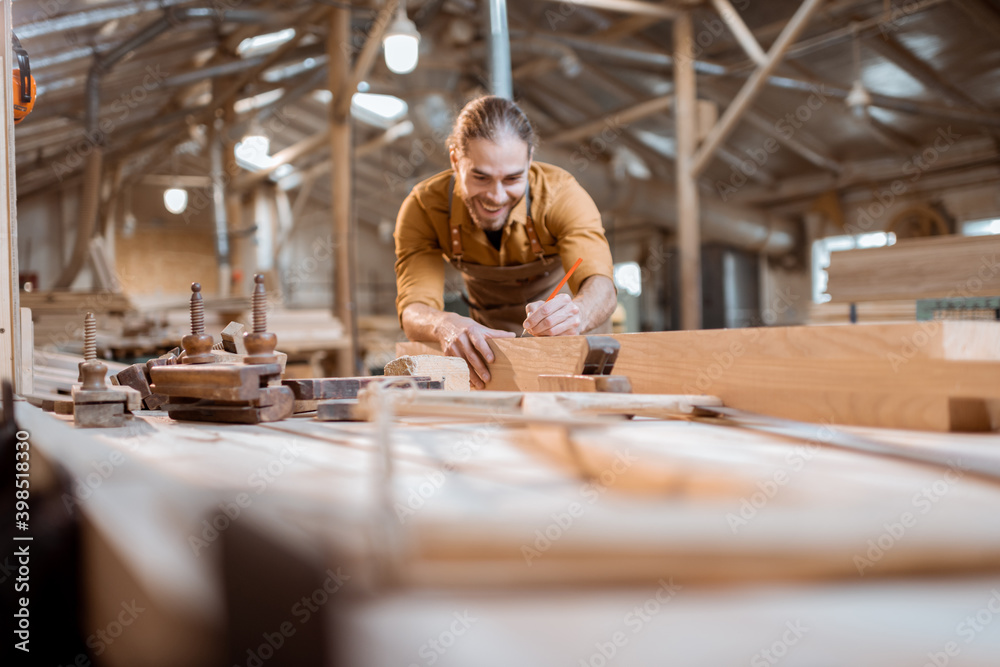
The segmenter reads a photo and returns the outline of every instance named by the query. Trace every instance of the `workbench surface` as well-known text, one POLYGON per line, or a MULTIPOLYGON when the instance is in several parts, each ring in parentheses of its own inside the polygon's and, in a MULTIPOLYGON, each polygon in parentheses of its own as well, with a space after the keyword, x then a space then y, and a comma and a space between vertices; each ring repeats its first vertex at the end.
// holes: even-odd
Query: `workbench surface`
MULTIPOLYGON (((233 598, 219 567, 233 563, 225 541, 250 526, 304 563, 318 563, 319 582, 337 581, 322 614, 327 665, 647 665, 651 664, 916 665, 996 665, 1000 649, 1000 483, 976 477, 963 463, 963 456, 1000 457, 1000 434, 962 435, 864 429, 850 431, 916 448, 948 448, 954 465, 936 467, 851 452, 821 444, 702 423, 635 419, 577 428, 417 418, 380 423, 323 423, 302 417, 256 426, 177 423, 162 413, 144 412, 126 428, 79 430, 63 419, 20 403, 16 415, 37 450, 66 467, 77 483, 74 502, 85 518, 88 624, 102 628, 126 599, 140 598, 152 609, 107 649, 99 664, 148 665, 252 664, 255 647, 225 649, 226 620, 233 618, 233 598)), ((292 629, 315 621, 287 609, 292 629)))

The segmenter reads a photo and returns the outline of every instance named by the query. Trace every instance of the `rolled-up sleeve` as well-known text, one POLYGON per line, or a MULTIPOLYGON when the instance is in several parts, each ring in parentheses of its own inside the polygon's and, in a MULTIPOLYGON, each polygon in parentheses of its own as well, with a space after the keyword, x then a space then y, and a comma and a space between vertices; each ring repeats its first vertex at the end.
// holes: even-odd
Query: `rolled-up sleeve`
POLYGON ((605 235, 599 209, 586 191, 575 179, 569 177, 553 195, 545 214, 545 225, 556 238, 561 261, 565 270, 569 271, 578 258, 582 258, 581 264, 569 280, 570 289, 574 294, 578 293, 581 284, 588 278, 594 275, 605 276, 613 280, 613 263, 609 245, 605 235))
POLYGON ((442 251, 434 228, 426 211, 415 194, 411 193, 404 201, 398 214, 394 235, 396 256, 395 268, 397 283, 396 313, 400 316, 409 304, 420 303, 439 310, 443 310, 444 268, 442 251))

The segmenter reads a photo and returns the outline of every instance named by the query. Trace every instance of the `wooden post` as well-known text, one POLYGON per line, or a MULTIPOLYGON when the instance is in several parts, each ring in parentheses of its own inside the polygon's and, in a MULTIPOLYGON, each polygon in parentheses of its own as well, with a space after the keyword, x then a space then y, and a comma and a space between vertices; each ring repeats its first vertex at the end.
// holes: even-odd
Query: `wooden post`
POLYGON ((12 108, 13 102, 12 57, 10 34, 12 26, 11 2, 3 2, 0 17, 0 33, 3 37, 2 66, 2 93, 0 101, 0 123, 3 127, 2 138, 2 151, 4 159, 0 163, 0 185, 3 189, 3 196, 0 200, 0 292, 3 296, 3 305, 0 309, 0 379, 12 381, 15 392, 23 391, 20 373, 21 367, 19 293, 17 247, 15 162, 12 108))
POLYGON ((334 284, 334 313, 340 320, 345 334, 349 339, 349 344, 340 355, 338 362, 338 375, 346 377, 356 375, 357 344, 355 304, 353 298, 353 235, 351 231, 351 174, 352 164, 351 147, 350 106, 335 98, 339 95, 353 95, 344 83, 350 80, 349 53, 345 47, 349 44, 350 9, 335 8, 330 13, 328 45, 329 88, 335 97, 331 104, 330 128, 333 230, 335 251, 334 284))
POLYGON ((675 123, 677 143, 676 172, 676 182, 678 213, 678 247, 680 259, 680 322, 682 330, 701 329, 702 314, 701 277, 701 248, 699 218, 699 195, 691 161, 697 145, 697 116, 692 25, 690 11, 682 11, 674 21, 674 35, 675 123))

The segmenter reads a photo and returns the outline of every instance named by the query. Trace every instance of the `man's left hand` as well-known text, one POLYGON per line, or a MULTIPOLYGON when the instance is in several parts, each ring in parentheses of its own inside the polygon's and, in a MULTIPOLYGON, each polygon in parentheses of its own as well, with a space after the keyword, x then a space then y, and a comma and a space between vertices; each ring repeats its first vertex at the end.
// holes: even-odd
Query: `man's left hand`
POLYGON ((566 293, 560 293, 548 301, 538 301, 530 303, 526 306, 528 316, 523 324, 524 329, 533 336, 539 337, 544 336, 577 335, 583 333, 583 320, 579 306, 566 293))

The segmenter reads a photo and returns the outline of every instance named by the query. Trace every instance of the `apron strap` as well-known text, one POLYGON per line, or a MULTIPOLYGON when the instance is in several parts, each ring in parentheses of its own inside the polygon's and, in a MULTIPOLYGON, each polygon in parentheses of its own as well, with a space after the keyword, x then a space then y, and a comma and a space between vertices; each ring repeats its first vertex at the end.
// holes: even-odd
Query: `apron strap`
MULTIPOLYGON (((454 173, 449 179, 448 198, 449 231, 452 254, 453 258, 461 265, 463 250, 460 230, 458 225, 453 222, 451 217, 455 180, 454 173)), ((537 259, 544 259, 544 254, 531 214, 531 203, 530 184, 526 184, 525 196, 526 212, 525 230, 528 237, 531 250, 535 255, 537 259)))
POLYGON ((451 249, 453 258, 461 265, 463 252, 460 229, 457 223, 454 222, 451 215, 455 178, 453 173, 449 182, 448 205, 451 249))

